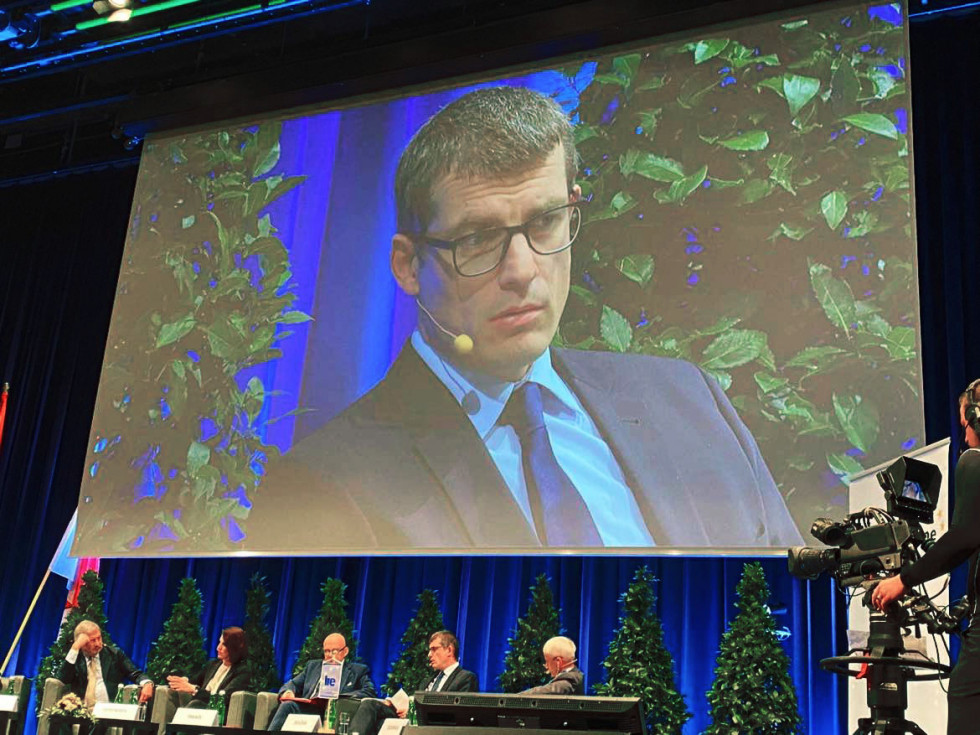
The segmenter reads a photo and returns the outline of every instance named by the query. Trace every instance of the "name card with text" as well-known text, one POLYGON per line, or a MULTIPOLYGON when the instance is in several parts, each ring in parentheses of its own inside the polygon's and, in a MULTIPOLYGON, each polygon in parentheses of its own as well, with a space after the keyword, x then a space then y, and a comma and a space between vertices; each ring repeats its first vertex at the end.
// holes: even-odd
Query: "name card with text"
POLYGON ((0 712, 18 712, 18 696, 11 694, 0 695, 0 712))
POLYGON ((96 702, 93 709, 93 716, 98 719, 111 719, 129 721, 134 721, 138 719, 139 704, 125 704, 110 702, 96 702))
POLYGON ((291 714, 287 717, 281 731, 292 732, 300 732, 307 733, 319 731, 322 725, 320 717, 316 715, 295 714, 291 714))
POLYGON ((172 720, 172 724, 187 725, 216 726, 218 722, 218 712, 214 710, 209 710, 186 707, 180 707, 176 711, 172 720))

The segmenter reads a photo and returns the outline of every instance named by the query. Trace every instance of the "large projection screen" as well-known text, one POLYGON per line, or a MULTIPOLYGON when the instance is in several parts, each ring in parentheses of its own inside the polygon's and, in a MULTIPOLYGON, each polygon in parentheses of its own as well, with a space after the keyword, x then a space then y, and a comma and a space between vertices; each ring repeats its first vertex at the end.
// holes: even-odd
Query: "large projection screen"
POLYGON ((133 555, 591 552, 777 553, 800 541, 813 519, 847 511, 847 476, 923 445, 906 21, 900 4, 824 4, 788 17, 769 17, 445 84, 149 138, 144 147, 81 487, 76 555, 133 555), (567 182, 564 144, 522 156, 496 130, 524 126, 523 117, 471 102, 515 98, 497 88, 527 89, 556 103, 570 121, 580 162, 567 182), (413 217, 397 218, 395 171, 410 139, 443 107, 461 100, 453 109, 488 110, 405 170, 433 171, 413 217), (527 365, 544 405, 545 442, 521 436, 505 404, 527 365), (510 228, 497 269, 464 279, 441 240, 482 247, 500 227, 510 228), (542 255, 529 247, 559 216, 558 237, 581 225, 569 249, 542 255), (542 454, 550 447, 568 480, 537 481, 542 454), (515 161, 480 174, 469 158, 502 152, 515 161), (472 353, 456 352, 452 335, 472 336, 472 353))

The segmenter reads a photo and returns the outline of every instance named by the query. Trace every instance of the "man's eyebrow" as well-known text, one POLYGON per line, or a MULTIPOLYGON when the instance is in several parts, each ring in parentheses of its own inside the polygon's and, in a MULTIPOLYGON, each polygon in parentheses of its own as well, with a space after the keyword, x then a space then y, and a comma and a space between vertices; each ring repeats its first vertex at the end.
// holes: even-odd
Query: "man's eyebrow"
MULTIPOLYGON (((501 227, 505 226, 495 217, 487 215, 477 214, 464 218, 453 226, 445 231, 441 239, 452 240, 481 230, 501 227)), ((534 208, 531 213, 525 217, 521 224, 545 212, 565 206, 569 203, 567 199, 555 199, 534 208)))

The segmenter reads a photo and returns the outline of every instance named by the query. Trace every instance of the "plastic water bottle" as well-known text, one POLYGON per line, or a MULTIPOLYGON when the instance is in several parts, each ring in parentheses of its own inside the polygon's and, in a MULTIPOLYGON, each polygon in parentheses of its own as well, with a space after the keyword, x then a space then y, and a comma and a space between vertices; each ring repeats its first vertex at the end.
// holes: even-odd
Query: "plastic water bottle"
POLYGON ((218 692, 218 726, 225 726, 226 714, 226 698, 224 690, 218 692))

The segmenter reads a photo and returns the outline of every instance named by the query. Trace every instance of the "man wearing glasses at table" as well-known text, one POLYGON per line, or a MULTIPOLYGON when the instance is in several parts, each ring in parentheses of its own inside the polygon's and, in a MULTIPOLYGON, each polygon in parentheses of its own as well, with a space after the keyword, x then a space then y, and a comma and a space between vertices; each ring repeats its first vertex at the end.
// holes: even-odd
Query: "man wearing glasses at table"
POLYGON ((664 358, 551 348, 569 291, 572 250, 587 207, 574 180, 577 165, 572 126, 556 102, 526 88, 501 87, 476 90, 442 109, 418 131, 401 156, 395 183, 398 219, 390 256, 391 271, 403 291, 417 299, 419 325, 383 380, 348 409, 290 451, 293 480, 287 472, 263 485, 272 500, 281 490, 311 513, 333 495, 355 503, 372 536, 363 547, 534 548, 765 546, 801 543, 801 539, 754 441, 718 385, 693 364, 664 358))

